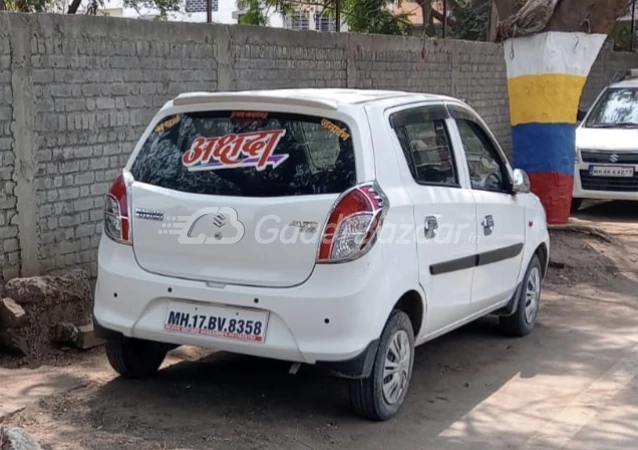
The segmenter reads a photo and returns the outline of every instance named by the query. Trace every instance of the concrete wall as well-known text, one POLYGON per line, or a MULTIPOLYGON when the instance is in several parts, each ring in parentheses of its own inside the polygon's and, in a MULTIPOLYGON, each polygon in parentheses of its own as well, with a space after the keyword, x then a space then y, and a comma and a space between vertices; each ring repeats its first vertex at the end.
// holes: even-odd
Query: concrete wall
MULTIPOLYGON (((94 273, 105 191, 128 157, 137 138, 158 108, 167 100, 184 90, 228 90, 285 87, 339 87, 399 89, 449 94, 467 99, 485 118, 507 151, 511 145, 503 48, 494 44, 453 41, 425 41, 421 39, 289 31, 265 28, 184 23, 169 23, 80 16, 0 14, 0 260, 2 267, 0 284, 13 276, 51 272, 81 266, 94 273)), ((596 65, 587 93, 599 90, 615 69, 633 65, 634 58, 605 53, 596 65)))

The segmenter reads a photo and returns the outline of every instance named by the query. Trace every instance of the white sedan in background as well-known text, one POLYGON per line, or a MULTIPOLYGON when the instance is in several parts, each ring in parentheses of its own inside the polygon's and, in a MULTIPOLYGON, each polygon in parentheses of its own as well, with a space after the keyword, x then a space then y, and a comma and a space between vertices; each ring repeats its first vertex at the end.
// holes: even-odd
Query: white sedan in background
POLYGON ((619 81, 613 83, 604 89, 587 113, 580 112, 579 117, 582 121, 576 130, 576 163, 573 194, 572 211, 577 211, 584 199, 615 200, 638 200, 638 68, 630 71, 619 81))

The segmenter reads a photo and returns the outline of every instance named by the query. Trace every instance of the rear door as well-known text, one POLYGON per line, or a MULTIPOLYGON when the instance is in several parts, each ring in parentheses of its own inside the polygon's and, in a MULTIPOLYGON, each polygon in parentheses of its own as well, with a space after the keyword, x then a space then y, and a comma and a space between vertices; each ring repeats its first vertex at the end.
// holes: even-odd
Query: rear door
POLYGON ((443 104, 432 104, 424 106, 411 107, 394 112, 389 117, 399 151, 405 157, 399 162, 405 173, 404 184, 414 205, 414 220, 416 228, 416 242, 419 266, 419 280, 428 297, 425 331, 426 335, 439 334, 469 316, 471 306, 471 288, 476 258, 476 210, 474 197, 467 185, 467 175, 454 152, 450 137, 448 113, 443 104))
POLYGON ((156 274, 216 283, 280 287, 298 285, 307 279, 314 268, 322 227, 337 196, 356 183, 355 154, 352 131, 347 124, 337 119, 319 116, 265 111, 205 111, 167 116, 152 132, 129 168, 135 180, 132 186, 133 246, 136 259, 142 268, 156 274))
POLYGON ((516 290, 518 276, 521 269, 525 236, 525 209, 519 198, 512 192, 510 170, 506 158, 489 130, 473 112, 461 106, 448 105, 458 130, 458 135, 465 153, 473 196, 476 202, 477 216, 476 234, 478 259, 476 272, 472 284, 472 308, 474 312, 483 311, 509 299, 516 290))

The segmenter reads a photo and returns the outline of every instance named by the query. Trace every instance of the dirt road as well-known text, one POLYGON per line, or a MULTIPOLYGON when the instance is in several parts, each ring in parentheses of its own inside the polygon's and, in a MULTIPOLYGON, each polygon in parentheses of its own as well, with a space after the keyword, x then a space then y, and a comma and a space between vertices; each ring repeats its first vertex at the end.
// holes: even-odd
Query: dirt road
POLYGON ((350 415, 344 385, 310 368, 303 368, 296 376, 288 375, 286 364, 220 354, 205 356, 190 348, 174 355, 156 380, 141 382, 119 380, 106 365, 101 349, 84 356, 66 355, 57 362, 34 369, 0 368, 0 415, 9 413, 11 423, 24 426, 50 449, 106 450, 195 449, 472 449, 638 449, 638 382, 635 377, 638 361, 638 263, 638 211, 622 204, 594 206, 578 215, 584 220, 594 220, 614 238, 613 244, 579 234, 553 233, 553 260, 567 264, 563 269, 552 269, 545 287, 539 327, 530 337, 518 340, 504 339, 492 319, 484 319, 421 347, 417 353, 414 375, 406 406, 396 419, 382 424, 360 421, 350 415))

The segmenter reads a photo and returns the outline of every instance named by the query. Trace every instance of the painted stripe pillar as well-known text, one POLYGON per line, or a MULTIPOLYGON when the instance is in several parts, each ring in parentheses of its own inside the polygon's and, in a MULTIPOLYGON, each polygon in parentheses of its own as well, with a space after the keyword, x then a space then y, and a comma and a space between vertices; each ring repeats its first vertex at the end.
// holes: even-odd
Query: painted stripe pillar
POLYGON ((528 37, 508 39, 504 44, 507 73, 514 166, 526 171, 530 178, 532 191, 541 199, 550 225, 568 222, 572 197, 575 160, 575 129, 580 98, 590 70, 606 38, 604 34, 592 34, 565 32, 547 32, 528 37))

